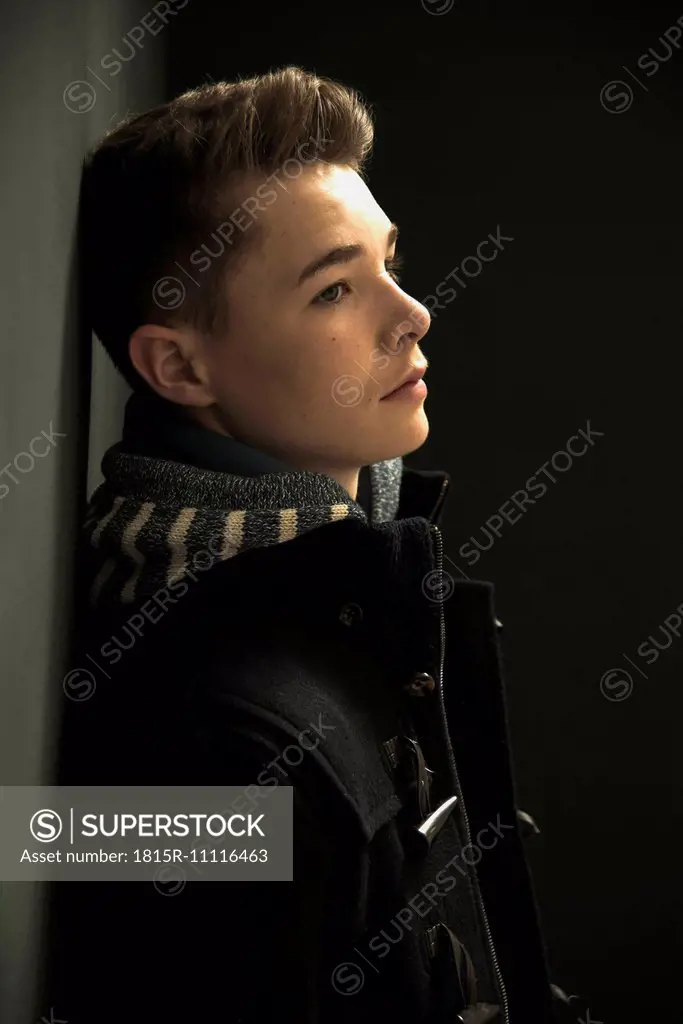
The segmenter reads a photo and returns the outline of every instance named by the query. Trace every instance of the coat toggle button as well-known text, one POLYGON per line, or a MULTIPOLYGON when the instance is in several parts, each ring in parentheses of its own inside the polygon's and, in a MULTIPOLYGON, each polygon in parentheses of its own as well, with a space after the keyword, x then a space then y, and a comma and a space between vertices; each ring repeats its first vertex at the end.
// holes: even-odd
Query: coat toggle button
POLYGON ((349 626, 355 625, 361 622, 363 617, 363 613, 362 608, 357 604, 352 602, 344 605, 339 614, 339 619, 344 625, 349 626))
POLYGON ((450 815, 458 803, 458 795, 453 795, 446 800, 418 826, 413 826, 410 836, 414 848, 425 854, 431 847, 433 841, 441 830, 450 815))
POLYGON ((406 692, 412 696, 422 697, 429 693, 433 692, 436 686, 433 676, 425 672, 416 672, 410 682, 403 687, 406 692))

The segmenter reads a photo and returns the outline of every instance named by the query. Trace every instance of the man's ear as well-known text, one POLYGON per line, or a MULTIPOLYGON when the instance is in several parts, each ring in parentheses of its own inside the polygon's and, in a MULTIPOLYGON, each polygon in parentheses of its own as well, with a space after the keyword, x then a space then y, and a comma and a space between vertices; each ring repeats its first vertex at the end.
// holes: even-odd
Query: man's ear
POLYGON ((203 358, 201 340, 196 332, 188 328, 175 328, 154 324, 146 324, 137 328, 129 338, 129 357, 136 370, 151 388, 162 397, 179 404, 200 407, 212 405, 216 400, 210 388, 207 369, 203 358))

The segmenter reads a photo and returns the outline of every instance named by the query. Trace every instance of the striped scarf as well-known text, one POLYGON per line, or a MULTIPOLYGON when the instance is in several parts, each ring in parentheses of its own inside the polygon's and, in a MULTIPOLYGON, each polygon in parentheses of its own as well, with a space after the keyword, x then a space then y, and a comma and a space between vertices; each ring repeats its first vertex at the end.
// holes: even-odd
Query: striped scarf
POLYGON ((397 513, 402 471, 402 457, 371 464, 371 517, 334 478, 314 472, 267 473, 252 477, 201 469, 187 464, 125 453, 116 444, 106 452, 102 462, 103 483, 92 493, 84 524, 91 606, 135 606, 159 591, 169 589, 246 550, 285 542, 324 524, 351 517, 370 525, 394 519, 397 513))

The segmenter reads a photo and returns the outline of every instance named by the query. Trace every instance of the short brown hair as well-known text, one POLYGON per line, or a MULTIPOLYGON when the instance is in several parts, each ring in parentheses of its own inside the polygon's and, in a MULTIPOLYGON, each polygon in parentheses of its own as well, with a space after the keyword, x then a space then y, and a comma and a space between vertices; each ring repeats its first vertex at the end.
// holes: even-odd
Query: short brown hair
POLYGON ((92 327, 120 372, 134 389, 143 384, 128 356, 128 340, 136 328, 147 321, 171 326, 188 325, 208 334, 226 326, 228 314, 223 289, 226 269, 258 236, 258 226, 231 232, 226 247, 225 228, 244 198, 245 184, 253 174, 273 176, 308 148, 307 164, 319 160, 351 167, 361 175, 374 140, 371 110, 353 89, 292 65, 251 79, 202 85, 140 115, 130 115, 108 133, 86 157, 82 181, 80 226, 84 307, 92 327), (198 287, 191 282, 201 276, 186 265, 202 260, 208 264, 198 287), (222 250, 218 255, 213 250, 219 242, 222 250))

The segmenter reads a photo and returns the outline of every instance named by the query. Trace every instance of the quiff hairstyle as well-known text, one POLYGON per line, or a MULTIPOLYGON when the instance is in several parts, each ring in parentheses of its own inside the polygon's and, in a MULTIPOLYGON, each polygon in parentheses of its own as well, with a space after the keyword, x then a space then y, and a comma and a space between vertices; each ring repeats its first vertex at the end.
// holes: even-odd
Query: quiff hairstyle
MULTIPOLYGON (((84 308, 90 324, 116 366, 134 390, 146 386, 128 358, 129 336, 144 323, 192 327, 208 335, 228 329, 230 307, 225 298, 226 274, 262 235, 257 209, 247 229, 215 233, 249 196, 254 195, 254 185, 281 170, 289 159, 310 165, 312 158, 351 168, 362 176, 374 135, 371 111, 355 90, 292 65, 257 77, 202 85, 140 115, 130 115, 107 133, 85 157, 81 189, 80 230, 84 308), (170 309, 168 299, 159 300, 159 282, 169 276, 182 281, 182 301, 170 309), (191 267, 190 256, 199 250, 213 254, 220 241, 224 251, 201 273, 191 267), (179 268, 179 264, 197 281, 196 286, 179 268)), ((279 191, 279 185, 262 186, 279 191)))

